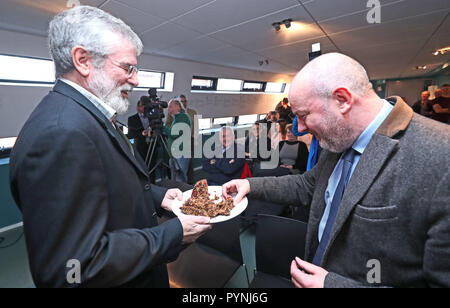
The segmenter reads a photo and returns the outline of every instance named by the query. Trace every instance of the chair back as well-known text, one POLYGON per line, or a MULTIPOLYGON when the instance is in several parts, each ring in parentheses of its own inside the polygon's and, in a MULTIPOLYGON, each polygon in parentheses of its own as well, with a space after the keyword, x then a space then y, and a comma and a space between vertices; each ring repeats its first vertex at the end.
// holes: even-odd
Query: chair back
POLYGON ((278 216, 266 215, 258 215, 256 226, 256 240, 255 244, 256 256, 256 268, 258 272, 263 272, 268 274, 281 276, 290 280, 290 266, 292 261, 296 257, 304 258, 307 224, 300 221, 278 216))

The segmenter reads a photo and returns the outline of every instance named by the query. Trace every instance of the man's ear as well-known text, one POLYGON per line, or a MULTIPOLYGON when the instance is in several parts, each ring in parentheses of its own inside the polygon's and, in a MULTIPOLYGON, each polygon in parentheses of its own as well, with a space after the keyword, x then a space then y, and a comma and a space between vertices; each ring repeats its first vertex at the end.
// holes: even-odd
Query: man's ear
POLYGON ((332 95, 331 99, 335 101, 339 110, 342 114, 346 114, 350 111, 353 106, 354 102, 354 98, 352 94, 347 88, 343 87, 340 87, 335 89, 332 93, 332 95))
POLYGON ((93 68, 92 63, 90 60, 91 58, 89 52, 81 46, 76 46, 72 48, 72 53, 71 53, 74 66, 78 73, 84 77, 86 77, 91 73, 93 68))

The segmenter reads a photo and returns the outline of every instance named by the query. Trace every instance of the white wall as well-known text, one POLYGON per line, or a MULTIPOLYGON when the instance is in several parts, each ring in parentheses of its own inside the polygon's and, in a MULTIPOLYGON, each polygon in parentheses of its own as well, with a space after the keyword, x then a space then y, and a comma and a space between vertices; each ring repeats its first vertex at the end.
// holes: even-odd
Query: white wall
POLYGON ((386 85, 386 97, 393 96, 400 96, 406 98, 407 102, 411 106, 420 99, 421 92, 424 91, 425 79, 412 79, 410 80, 388 81, 386 85))
MULTIPOLYGON (((184 93, 188 97, 189 106, 195 110, 204 117, 213 117, 232 116, 242 114, 264 113, 274 109, 275 106, 285 95, 253 94, 223 94, 201 93, 190 93, 192 76, 196 75, 277 82, 290 83, 294 76, 245 70, 157 56, 143 54, 139 60, 139 67, 153 70, 175 72, 174 89, 172 93, 164 92, 159 93, 164 101, 184 93)), ((32 111, 43 97, 50 91, 51 87, 38 87, 8 86, 0 85, 0 137, 16 136, 32 111)), ((0 30, 0 54, 7 54, 50 58, 47 47, 47 39, 43 37, 15 32, 0 30)), ((134 91, 130 96, 130 107, 127 114, 119 117, 122 122, 126 122, 127 117, 135 113, 136 103, 140 96, 145 95, 146 91, 134 91)))

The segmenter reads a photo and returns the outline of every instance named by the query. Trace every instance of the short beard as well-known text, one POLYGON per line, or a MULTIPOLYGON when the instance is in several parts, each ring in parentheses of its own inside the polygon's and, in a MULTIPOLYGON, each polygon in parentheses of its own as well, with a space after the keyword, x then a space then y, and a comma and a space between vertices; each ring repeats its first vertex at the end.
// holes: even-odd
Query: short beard
POLYGON ((121 91, 132 91, 133 87, 128 84, 118 87, 116 82, 109 78, 108 79, 107 75, 102 68, 96 70, 96 72, 93 76, 91 80, 87 82, 89 88, 93 91, 95 95, 99 98, 106 104, 116 111, 118 115, 122 115, 126 113, 129 107, 129 100, 121 95, 121 91))
POLYGON ((358 136, 358 134, 353 128, 349 126, 341 119, 340 119, 327 110, 324 116, 322 124, 324 128, 321 135, 320 146, 325 149, 331 152, 336 153, 341 153, 350 148, 356 140, 358 136))

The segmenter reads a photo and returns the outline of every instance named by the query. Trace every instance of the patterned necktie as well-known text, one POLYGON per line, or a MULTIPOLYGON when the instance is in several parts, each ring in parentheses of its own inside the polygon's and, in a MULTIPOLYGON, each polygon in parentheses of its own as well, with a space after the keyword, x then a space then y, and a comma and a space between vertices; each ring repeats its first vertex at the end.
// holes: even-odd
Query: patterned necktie
POLYGON ((322 260, 330 239, 332 228, 334 224, 338 211, 339 207, 341 201, 346 187, 349 180, 353 162, 355 156, 357 152, 351 148, 345 152, 343 156, 343 164, 342 173, 331 203, 329 216, 321 239, 312 263, 320 267, 322 260))

